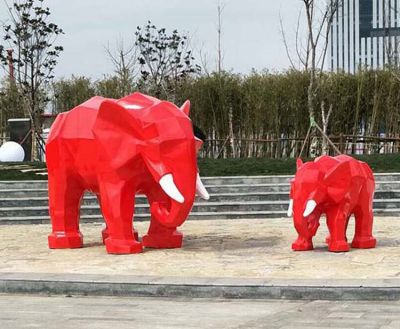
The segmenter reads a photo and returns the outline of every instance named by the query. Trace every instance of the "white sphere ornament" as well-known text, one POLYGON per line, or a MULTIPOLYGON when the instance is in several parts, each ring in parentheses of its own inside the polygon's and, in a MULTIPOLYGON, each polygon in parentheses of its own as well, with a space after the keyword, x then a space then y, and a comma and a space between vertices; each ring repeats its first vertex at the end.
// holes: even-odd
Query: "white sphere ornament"
POLYGON ((15 142, 11 141, 10 141, 1 145, 0 150, 0 162, 21 162, 25 159, 25 154, 24 150, 21 145, 15 142))

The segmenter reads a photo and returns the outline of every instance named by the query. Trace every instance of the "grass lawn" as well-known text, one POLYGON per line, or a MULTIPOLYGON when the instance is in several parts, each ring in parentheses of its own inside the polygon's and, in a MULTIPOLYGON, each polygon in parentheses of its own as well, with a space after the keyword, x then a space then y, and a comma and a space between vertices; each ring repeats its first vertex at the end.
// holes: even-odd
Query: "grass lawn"
POLYGON ((46 171, 46 163, 34 162, 12 163, 0 163, 0 180, 47 180, 47 175, 38 175, 34 172, 42 171, 46 171), (26 171, 27 170, 36 170, 34 171, 26 171))
MULTIPOLYGON (((198 162, 200 170, 202 176, 229 176, 278 175, 295 174, 296 159, 279 159, 257 158, 251 158, 249 159, 200 159, 198 162)), ((33 172, 23 172, 20 170, 31 169, 43 169, 46 167, 44 163, 27 163, 18 164, 4 163, 0 164, 0 180, 43 180, 47 179, 47 175, 37 175, 33 172)), ((388 155, 375 155, 355 156, 361 160, 367 162, 375 173, 382 172, 400 172, 400 154, 390 154, 388 155)))

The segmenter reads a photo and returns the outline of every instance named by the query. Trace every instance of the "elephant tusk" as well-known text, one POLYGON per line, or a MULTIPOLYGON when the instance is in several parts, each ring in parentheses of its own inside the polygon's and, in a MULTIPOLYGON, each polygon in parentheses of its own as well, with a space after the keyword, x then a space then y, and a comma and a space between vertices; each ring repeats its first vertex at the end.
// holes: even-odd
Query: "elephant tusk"
POLYGON ((196 184, 196 194, 202 198, 206 200, 209 200, 210 197, 209 194, 203 184, 200 177, 199 173, 197 173, 196 184))
POLYGON ((289 205, 288 209, 287 214, 288 217, 292 217, 293 213, 293 199, 290 199, 289 205))
POLYGON ((178 202, 178 203, 182 203, 184 202, 184 198, 174 183, 172 174, 165 174, 159 181, 159 183, 164 192, 172 199, 178 202))
POLYGON ((306 207, 304 213, 303 212, 303 217, 307 217, 313 212, 317 205, 317 204, 314 200, 310 200, 308 201, 307 202, 306 207))

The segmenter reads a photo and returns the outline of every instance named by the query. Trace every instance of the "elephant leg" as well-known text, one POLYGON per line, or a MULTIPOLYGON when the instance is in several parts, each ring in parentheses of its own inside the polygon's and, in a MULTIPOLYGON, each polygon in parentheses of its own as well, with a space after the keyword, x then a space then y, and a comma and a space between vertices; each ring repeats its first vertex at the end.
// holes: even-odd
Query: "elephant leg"
MULTIPOLYGON (((105 224, 105 226, 101 233, 102 237, 103 244, 105 244, 105 241, 109 236, 107 224, 105 224)), ((135 240, 139 241, 139 237, 138 232, 134 229, 133 228, 133 233, 135 240)), ((101 209, 101 198, 100 194, 97 194, 98 203, 101 209)), ((102 209, 101 212, 103 213, 102 209)))
MULTIPOLYGON (((102 240, 104 245, 105 245, 105 241, 109 236, 108 229, 107 225, 102 231, 101 233, 102 235, 102 240)), ((135 240, 138 241, 139 241, 139 234, 137 230, 133 229, 133 235, 135 240)))
POLYGON ((145 247, 158 249, 163 248, 182 248, 183 234, 175 228, 170 228, 163 226, 152 216, 149 229, 147 233, 142 240, 145 247))
MULTIPOLYGON (((143 238, 142 241, 144 246, 150 248, 154 248, 158 249, 163 248, 181 248, 183 240, 183 234, 173 227, 172 228, 164 226, 158 221, 152 213, 151 215, 151 220, 148 232, 143 238)), ((156 201, 160 203, 164 203, 165 207, 168 207, 170 200, 168 199, 161 200, 157 199, 157 194, 155 191, 154 195, 148 194, 149 203, 152 204, 152 202, 156 201)))
POLYGON ((327 214, 327 223, 330 235, 328 247, 329 251, 336 252, 345 252, 350 250, 348 242, 347 244, 346 231, 347 227, 349 218, 349 214, 348 214, 340 207, 338 207, 327 211, 326 216, 327 214))
POLYGON ((301 251, 312 250, 314 249, 312 241, 312 238, 306 238, 299 235, 295 242, 292 243, 292 250, 297 251, 301 251))
MULTIPOLYGON (((105 241, 109 236, 107 224, 106 222, 104 228, 101 233, 102 237, 103 245, 105 245, 105 241)), ((100 194, 95 195, 97 196, 98 203, 102 214, 104 215, 104 210, 103 212, 101 198, 100 194)))
POLYGON ((368 205, 358 206, 355 211, 355 234, 351 246, 354 248, 363 248, 361 249, 374 248, 376 245, 376 239, 372 236, 373 220, 373 212, 371 202, 368 205))
MULTIPOLYGON (((347 234, 346 234, 349 222, 350 217, 348 217, 346 221, 345 235, 345 239, 347 243, 348 241, 347 234)), ((325 239, 326 244, 329 245, 331 240, 330 234, 328 234, 325 239)))
POLYGON ((80 205, 84 190, 79 183, 78 179, 74 178, 62 171, 53 172, 55 171, 49 173, 49 209, 52 227, 52 232, 48 237, 49 249, 81 248, 83 244, 83 238, 79 228, 80 205))
POLYGON ((106 231, 103 233, 105 246, 108 253, 115 254, 129 254, 142 252, 142 244, 135 239, 133 232, 133 222, 132 224, 134 208, 134 189, 132 185, 124 182, 119 182, 115 183, 103 183, 100 185, 101 205, 101 209, 106 222, 106 231))

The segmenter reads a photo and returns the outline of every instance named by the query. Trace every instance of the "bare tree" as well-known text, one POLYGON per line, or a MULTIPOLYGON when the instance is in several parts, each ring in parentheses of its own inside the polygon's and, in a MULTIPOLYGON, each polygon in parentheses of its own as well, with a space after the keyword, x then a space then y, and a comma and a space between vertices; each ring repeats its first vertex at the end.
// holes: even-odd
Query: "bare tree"
POLYGON ((383 38, 384 55, 387 59, 387 63, 386 63, 389 67, 391 69, 395 68, 397 74, 399 63, 399 52, 400 44, 398 36, 395 31, 393 37, 389 31, 394 25, 392 14, 394 14, 394 20, 396 21, 398 14, 398 10, 396 7, 397 3, 392 2, 388 2, 383 2, 382 6, 383 24, 385 28, 385 32, 383 38))
MULTIPOLYGON (((227 3, 220 0, 217 1, 217 37, 218 41, 217 46, 217 70, 218 76, 220 80, 221 85, 221 80, 223 72, 223 61, 224 57, 223 53, 222 40, 223 18, 223 14, 226 4, 227 3)), ((230 146, 232 151, 233 157, 236 157, 236 149, 234 139, 233 116, 234 118, 232 104, 229 104, 228 109, 228 125, 229 133, 228 137, 230 146)), ((220 85, 220 93, 223 94, 223 89, 220 85)))
POLYGON ((114 73, 115 73, 120 85, 119 87, 121 95, 127 95, 132 91, 134 87, 134 83, 140 72, 138 62, 138 50, 133 43, 131 46, 127 47, 124 45, 124 41, 121 39, 116 41, 115 48, 112 50, 109 44, 106 48, 106 52, 114 68, 114 73))
MULTIPOLYGON (((290 50, 290 48, 285 31, 284 27, 283 20, 282 16, 280 14, 280 31, 282 36, 285 49, 287 57, 288 57, 292 69, 297 69, 297 65, 296 65, 290 50)), ((301 11, 298 16, 297 26, 296 31, 296 42, 298 39, 298 32, 300 25, 299 21, 301 16, 301 11)), ((299 59, 303 58, 297 54, 298 59, 299 59)), ((297 49, 297 41, 296 43, 296 51, 297 49)))
MULTIPOLYGON (((304 59, 306 65, 306 69, 310 77, 310 82, 308 90, 308 106, 310 118, 315 118, 315 99, 319 88, 317 79, 317 75, 322 73, 324 68, 325 62, 329 41, 329 37, 333 20, 338 8, 341 4, 341 0, 332 0, 328 2, 322 10, 317 8, 316 0, 301 0, 303 3, 306 16, 307 25, 307 39, 306 56, 304 59), (319 12, 322 18, 318 19, 317 13, 319 12)), ((326 2, 322 0, 318 2, 326 2)))
POLYGON ((198 51, 199 58, 202 74, 206 76, 210 76, 209 62, 209 58, 208 53, 203 50, 204 48, 204 43, 203 43, 198 51))
POLYGON ((6 68, 9 61, 8 57, 4 51, 5 48, 12 49, 14 55, 13 62, 15 70, 15 80, 18 91, 25 104, 26 115, 30 117, 32 124, 32 160, 37 160, 37 152, 36 141, 40 140, 41 122, 41 114, 43 113, 45 104, 48 100, 45 89, 54 77, 54 71, 59 55, 63 51, 63 47, 55 44, 57 37, 64 32, 55 24, 49 21, 50 14, 50 9, 44 4, 44 0, 14 0, 12 6, 8 4, 7 0, 3 0, 9 11, 10 24, 3 24, 5 46, 0 47, 0 61, 6 68))
POLYGON ((223 59, 222 40, 222 34, 223 20, 222 22, 223 16, 223 12, 225 7, 225 3, 224 3, 219 0, 218 0, 217 5, 217 35, 218 39, 217 50, 217 73, 221 73, 223 69, 223 59))
POLYGON ((175 101, 178 86, 186 79, 201 72, 201 67, 195 63, 195 59, 189 44, 188 35, 179 33, 176 29, 169 34, 165 28, 158 28, 149 21, 143 28, 138 26, 135 33, 136 39, 135 43, 138 53, 138 59, 140 67, 140 83, 145 86, 159 98, 163 93, 166 95, 171 95, 172 100, 175 101))
MULTIPOLYGON (((328 125, 330 117, 332 113, 333 108, 333 104, 330 104, 328 112, 326 112, 325 103, 323 100, 321 103, 321 109, 322 125, 323 135, 327 136, 328 134, 328 125)), ((328 144, 326 139, 324 137, 322 147, 322 154, 327 154, 329 153, 329 149, 328 144)))
MULTIPOLYGON (((316 103, 323 81, 323 73, 329 42, 329 38, 334 18, 342 4, 342 0, 300 0, 302 3, 302 11, 297 22, 296 33, 296 54, 303 70, 309 75, 309 83, 307 93, 307 105, 309 114, 310 124, 306 139, 316 130, 323 136, 323 153, 327 152, 328 148, 328 142, 338 153, 338 150, 329 139, 326 134, 328 129, 329 121, 333 108, 331 105, 326 113, 325 102, 321 103, 321 115, 323 128, 320 127, 316 121, 316 103), (305 39, 300 38, 301 17, 305 16, 305 39)), ((285 46, 288 54, 290 54, 285 36, 283 32, 285 46)), ((291 56, 290 61, 294 62, 291 56)))

